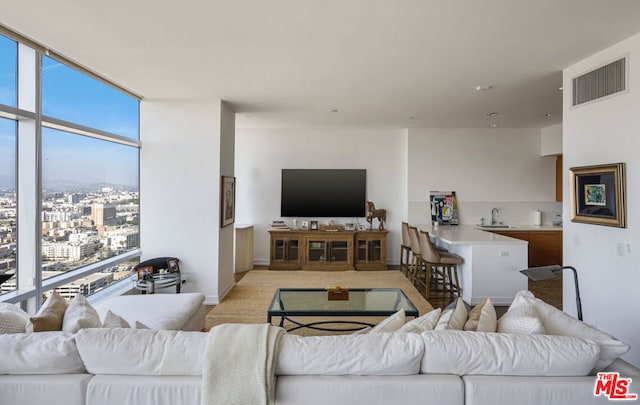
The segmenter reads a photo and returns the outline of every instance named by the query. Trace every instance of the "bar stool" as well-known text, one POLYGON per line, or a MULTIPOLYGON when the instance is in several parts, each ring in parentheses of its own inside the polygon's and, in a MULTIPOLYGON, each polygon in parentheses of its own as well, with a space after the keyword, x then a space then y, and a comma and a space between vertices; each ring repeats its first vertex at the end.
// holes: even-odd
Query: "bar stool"
POLYGON ((428 232, 421 231, 419 237, 419 242, 421 250, 421 259, 424 263, 425 271, 425 298, 429 298, 432 289, 440 293, 449 295, 450 297, 457 296, 461 296, 462 290, 459 282, 458 269, 458 265, 463 263, 462 257, 446 251, 438 250, 431 241, 428 232))
POLYGON ((409 224, 406 222, 402 222, 402 241, 401 245, 400 266, 400 270, 409 278, 409 269, 411 257, 411 243, 409 233, 409 224))
POLYGON ((411 262, 408 269, 409 273, 408 279, 415 285, 413 286, 419 287, 416 283, 419 278, 419 273, 423 271, 421 270, 425 267, 421 258, 421 253, 419 241, 419 233, 417 227, 409 226, 409 231, 408 229, 410 245, 412 255, 411 262))

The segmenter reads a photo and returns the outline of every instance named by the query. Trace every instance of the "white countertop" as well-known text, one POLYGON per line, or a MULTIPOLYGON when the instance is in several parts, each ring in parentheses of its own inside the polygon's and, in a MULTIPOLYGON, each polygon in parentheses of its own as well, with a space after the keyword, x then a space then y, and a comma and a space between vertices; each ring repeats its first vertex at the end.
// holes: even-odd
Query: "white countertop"
POLYGON ((528 242, 490 232, 484 231, 473 225, 440 225, 436 230, 430 225, 418 225, 419 229, 429 232, 429 234, 445 243, 454 244, 528 244, 528 242))

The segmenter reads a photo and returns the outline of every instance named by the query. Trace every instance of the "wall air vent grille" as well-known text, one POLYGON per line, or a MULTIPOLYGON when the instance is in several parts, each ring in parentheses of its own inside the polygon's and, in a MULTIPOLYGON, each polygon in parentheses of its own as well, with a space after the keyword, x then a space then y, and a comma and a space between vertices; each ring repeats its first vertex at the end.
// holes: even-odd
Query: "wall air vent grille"
POLYGON ((620 92, 626 90, 626 57, 584 74, 573 79, 573 98, 572 105, 575 106, 620 92))

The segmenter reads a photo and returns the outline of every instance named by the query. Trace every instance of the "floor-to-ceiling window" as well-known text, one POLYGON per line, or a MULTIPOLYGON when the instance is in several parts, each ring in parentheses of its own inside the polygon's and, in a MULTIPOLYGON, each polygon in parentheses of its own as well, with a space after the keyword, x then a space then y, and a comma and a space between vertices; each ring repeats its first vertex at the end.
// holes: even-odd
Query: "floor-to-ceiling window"
POLYGON ((37 307, 52 289, 58 290, 69 299, 78 294, 91 295, 128 278, 139 254, 139 99, 129 93, 57 55, 53 55, 39 46, 10 33, 0 37, 0 115, 0 210, 0 275, 12 276, 2 284, 0 300, 19 303, 33 298, 37 307))

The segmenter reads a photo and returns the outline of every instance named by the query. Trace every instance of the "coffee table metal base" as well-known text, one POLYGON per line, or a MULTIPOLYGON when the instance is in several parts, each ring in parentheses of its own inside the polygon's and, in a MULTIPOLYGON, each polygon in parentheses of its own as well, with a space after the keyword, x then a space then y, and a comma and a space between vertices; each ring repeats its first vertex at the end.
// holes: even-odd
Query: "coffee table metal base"
MULTIPOLYGON (((374 324, 357 321, 321 321, 309 323, 308 324, 302 323, 285 316, 281 318, 279 325, 280 327, 284 327, 285 320, 297 326, 285 330, 289 332, 304 328, 322 331, 339 332, 353 332, 364 329, 367 327, 372 327, 376 325, 374 324), (337 324, 360 325, 360 327, 348 328, 330 328, 318 326, 319 325, 327 325, 330 324, 337 324)), ((269 319, 269 323, 271 322, 269 319)))

